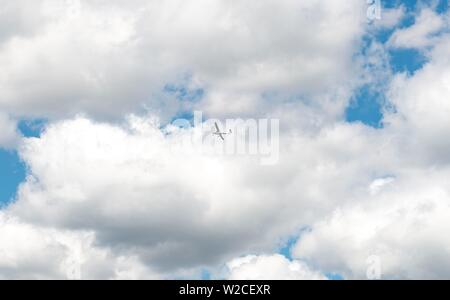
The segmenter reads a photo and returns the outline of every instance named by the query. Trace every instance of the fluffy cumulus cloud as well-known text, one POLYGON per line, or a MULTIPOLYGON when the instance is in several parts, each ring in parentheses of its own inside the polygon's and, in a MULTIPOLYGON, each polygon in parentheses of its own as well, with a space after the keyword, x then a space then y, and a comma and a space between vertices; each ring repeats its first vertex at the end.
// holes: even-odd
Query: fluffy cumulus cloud
MULTIPOLYGON (((450 145, 444 137, 450 131, 450 124, 448 120, 450 91, 450 64, 448 59, 449 43, 448 33, 436 37, 429 54, 431 61, 412 77, 402 74, 397 75, 392 82, 389 94, 396 112, 385 114, 384 140, 389 141, 389 148, 396 149, 395 160, 390 167, 390 176, 374 181, 370 187, 370 194, 355 195, 351 204, 339 206, 331 216, 317 222, 307 234, 303 235, 294 249, 294 256, 321 264, 321 268, 338 271, 350 278, 364 278, 370 265, 375 262, 367 258, 375 257, 381 274, 385 278, 422 278, 435 279, 450 278, 448 262, 449 250, 449 240, 446 234, 449 226, 447 218, 450 202, 448 184, 448 179, 450 168, 448 156, 450 145)), ((433 26, 438 16, 429 16, 425 21, 423 16, 431 13, 427 10, 419 16, 419 28, 433 26)), ((444 31, 448 29, 444 25, 439 29, 444 31)))
POLYGON ((438 38, 438 34, 444 29, 444 25, 449 21, 447 16, 438 15, 430 8, 424 8, 416 18, 415 23, 413 26, 398 30, 393 34, 388 42, 391 46, 399 48, 417 48, 421 49, 433 46, 438 38))
POLYGON ((231 280, 323 280, 327 278, 318 272, 313 271, 305 264, 299 261, 290 261, 281 255, 273 255, 269 256, 248 256, 233 260, 227 264, 228 269, 230 273, 228 278, 231 280))
POLYGON ((133 255, 155 269, 176 271, 203 266, 218 266, 223 262, 251 251, 273 250, 283 238, 306 226, 317 217, 329 212, 339 199, 328 199, 328 194, 345 196, 346 190, 356 183, 344 178, 358 178, 363 187, 371 182, 373 175, 365 175, 367 167, 374 171, 377 167, 373 162, 362 165, 350 162, 352 154, 359 156, 370 150, 370 138, 377 139, 377 132, 362 126, 341 125, 325 129, 316 136, 310 137, 305 134, 280 137, 281 148, 280 161, 276 166, 264 166, 254 157, 247 155, 211 155, 215 143, 200 146, 179 143, 190 140, 200 128, 161 130, 155 120, 133 116, 122 126, 94 122, 81 117, 68 121, 63 121, 49 126, 41 137, 26 139, 20 149, 21 156, 28 164, 30 172, 26 182, 20 187, 16 202, 8 207, 7 212, 28 223, 65 230, 94 232, 97 245, 109 249, 118 255, 133 255), (347 152, 340 145, 355 136, 362 136, 358 143, 346 143, 347 152), (336 183, 334 178, 340 174, 348 174, 336 183))
POLYGON ((417 12, 415 25, 396 30, 386 45, 377 44, 376 56, 360 58, 363 35, 397 25, 406 12, 403 8, 391 9, 385 19, 372 26, 366 22, 366 1, 291 1, 156 0, 152 1, 34 1, 31 6, 23 1, 5 1, 0 10, 0 146, 14 146, 27 167, 27 177, 18 190, 15 201, 0 211, 0 278, 68 278, 81 279, 200 278, 205 269, 217 277, 235 279, 326 279, 325 274, 336 273, 346 278, 366 278, 369 258, 376 258, 384 278, 449 278, 449 200, 450 144, 445 137, 449 130, 450 67, 447 17, 426 7, 417 12), (211 123, 202 123, 186 129, 165 124, 176 115, 198 109, 208 116, 245 118, 251 116, 280 117, 278 163, 264 166, 258 156, 218 154, 221 144, 211 134, 211 123), (389 105, 384 111, 383 127, 378 129, 343 120, 352 91, 366 78, 377 82, 379 74, 390 81, 384 84, 389 105), (386 58, 390 48, 414 48, 425 53, 430 62, 412 75, 390 73, 389 64, 378 63, 380 70, 368 76, 362 60, 386 58), (15 119, 36 117, 50 120, 39 137, 17 138, 15 119), (300 235, 289 259, 276 253, 292 235, 300 235), (203 145, 194 142, 204 137, 203 145))
POLYGON ((95 247, 95 235, 91 232, 78 232, 53 229, 25 223, 16 218, 2 212, 0 216, 0 232, 2 236, 0 243, 0 279, 112 279, 137 279, 141 278, 152 279, 160 279, 162 275, 151 270, 141 263, 135 256, 118 256, 106 249, 95 247))
POLYGON ((446 182, 449 175, 449 170, 437 172, 429 171, 424 174, 406 175, 402 176, 395 181, 385 185, 375 194, 357 199, 353 205, 343 206, 337 210, 329 217, 315 224, 312 230, 303 236, 294 250, 295 257, 314 261, 320 264, 319 268, 330 270, 337 270, 347 278, 365 278, 371 267, 380 268, 380 278, 391 279, 416 278, 439 279, 450 277, 448 259, 450 248, 450 242, 446 234, 450 225, 448 221, 450 194, 446 182))
POLYGON ((276 101, 264 101, 265 93, 286 94, 279 101, 294 93, 313 96, 320 99, 329 97, 324 91, 337 93, 353 73, 352 54, 364 27, 364 3, 358 0, 346 1, 262 1, 257 2, 209 0, 187 1, 178 0, 128 1, 90 1, 38 0, 31 6, 22 2, 3 0, 8 4, 3 9, 5 32, 1 35, 0 62, 2 73, 0 77, 0 107, 22 116, 62 117, 82 111, 101 118, 123 117, 125 113, 148 109, 167 116, 194 106, 215 114, 223 113, 256 114, 261 107, 275 105, 276 101), (199 103, 180 102, 172 95, 163 92, 168 84, 177 84, 193 89, 204 89, 206 93, 199 103))
POLYGON ((397 114, 390 114, 386 116, 386 121, 390 123, 391 130, 405 139, 404 149, 411 147, 416 150, 410 155, 429 164, 446 165, 449 161, 447 154, 450 147, 448 140, 443 137, 450 128, 450 119, 447 117, 450 112, 450 104, 448 100, 450 96, 450 60, 446 54, 450 49, 450 39, 448 35, 444 35, 434 46, 430 54, 430 62, 412 78, 402 75, 397 76, 393 81, 390 93, 390 97, 398 112, 397 114))

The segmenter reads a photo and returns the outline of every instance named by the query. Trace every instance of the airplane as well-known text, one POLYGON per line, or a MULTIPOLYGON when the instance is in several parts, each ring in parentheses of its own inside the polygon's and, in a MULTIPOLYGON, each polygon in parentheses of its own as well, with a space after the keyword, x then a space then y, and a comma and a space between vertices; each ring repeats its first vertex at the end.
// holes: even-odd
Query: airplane
POLYGON ((222 132, 221 132, 219 127, 216 121, 215 126, 216 132, 213 132, 213 135, 217 135, 219 137, 224 141, 225 140, 224 136, 230 134, 232 134, 232 130, 230 129, 228 133, 222 132))

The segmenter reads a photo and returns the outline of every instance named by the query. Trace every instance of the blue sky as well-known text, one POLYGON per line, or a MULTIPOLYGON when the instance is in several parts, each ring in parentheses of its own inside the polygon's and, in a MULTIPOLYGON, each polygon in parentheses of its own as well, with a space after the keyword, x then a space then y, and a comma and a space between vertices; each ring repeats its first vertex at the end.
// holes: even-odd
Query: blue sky
MULTIPOLYGON (((19 157, 17 152, 13 150, 0 149, 0 178, 1 182, 0 189, 0 206, 8 203, 15 197, 19 184, 25 180, 26 172, 26 167, 19 157)), ((43 120, 37 120, 33 121, 23 121, 18 123, 18 129, 24 137, 39 137, 40 133, 46 122, 43 120)))
POLYGON ((0 169, 0 179, 1 183, 0 192, 0 206, 6 204, 10 199, 14 197, 18 186, 25 178, 25 169, 23 164, 20 160, 15 151, 7 150, 0 149, 0 165, 2 166, 0 169))

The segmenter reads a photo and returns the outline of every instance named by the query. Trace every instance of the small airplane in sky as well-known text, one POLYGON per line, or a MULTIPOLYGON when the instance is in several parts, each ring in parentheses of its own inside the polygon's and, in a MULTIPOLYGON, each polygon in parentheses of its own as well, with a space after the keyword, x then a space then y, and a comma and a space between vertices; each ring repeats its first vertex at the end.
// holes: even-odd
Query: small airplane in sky
POLYGON ((232 134, 232 130, 230 129, 228 133, 224 132, 221 132, 221 131, 216 121, 215 126, 216 132, 213 132, 213 135, 217 135, 219 137, 223 140, 225 140, 225 135, 227 135, 232 134))

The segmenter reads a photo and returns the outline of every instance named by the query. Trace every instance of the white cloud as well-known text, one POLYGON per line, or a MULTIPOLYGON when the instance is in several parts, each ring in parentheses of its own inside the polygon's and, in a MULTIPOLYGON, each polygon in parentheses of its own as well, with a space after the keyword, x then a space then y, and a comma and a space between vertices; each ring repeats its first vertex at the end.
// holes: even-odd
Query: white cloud
POLYGON ((307 265, 299 261, 290 261, 282 255, 267 255, 263 256, 248 256, 235 259, 228 263, 227 265, 229 273, 228 279, 233 280, 324 280, 327 278, 319 272, 311 270, 307 265))
POLYGON ((449 174, 448 170, 437 173, 432 171, 422 174, 407 176, 374 196, 364 197, 355 200, 354 204, 340 208, 330 217, 314 225, 312 231, 303 236, 293 252, 295 257, 312 261, 321 269, 338 272, 348 278, 367 279, 366 275, 369 265, 366 260, 370 257, 375 256, 379 258, 382 278, 387 279, 441 279, 450 278, 450 268, 447 257, 450 253, 450 241, 447 236, 450 225, 448 221, 450 192, 446 183, 449 174))
POLYGON ((0 147, 11 148, 15 147, 19 141, 20 136, 19 135, 16 128, 16 122, 6 115, 0 112, 0 147))
POLYGON ((450 83, 450 62, 447 55, 450 43, 448 34, 444 34, 434 41, 433 50, 429 52, 430 62, 412 76, 398 75, 391 84, 389 97, 395 107, 395 112, 385 112, 385 127, 382 132, 386 147, 379 148, 376 144, 371 151, 381 151, 383 157, 392 156, 389 171, 386 175, 395 177, 395 181, 383 179, 374 181, 365 192, 354 190, 347 204, 337 206, 334 214, 312 225, 310 232, 302 236, 294 251, 294 257, 314 262, 321 269, 338 272, 349 278, 366 278, 367 264, 367 257, 375 256, 380 259, 383 278, 436 279, 450 278, 448 259, 450 249, 448 235, 449 192, 448 183, 450 162, 448 156, 450 145, 445 137, 450 130, 449 115, 450 83))
POLYGON ((85 112, 96 117, 122 117, 126 113, 139 111, 145 107, 169 117, 177 110, 196 107, 214 114, 232 113, 249 114, 268 110, 285 97, 273 97, 273 101, 264 101, 261 96, 265 93, 299 94, 320 97, 337 91, 354 76, 357 66, 353 66, 352 57, 364 28, 364 2, 359 0, 343 1, 304 1, 284 0, 280 1, 234 2, 220 0, 108 1, 68 1, 47 0, 34 2, 31 10, 28 4, 15 4, 5 12, 10 18, 9 33, 4 35, 0 56, 1 76, 0 108, 16 115, 55 117, 63 117, 85 112), (180 81, 188 73, 191 79, 185 83, 206 89, 205 98, 199 104, 181 103, 169 95, 160 94, 165 84, 180 81), (24 26, 20 25, 21 20, 28 20, 24 26))
POLYGON ((345 203, 350 188, 365 188, 374 179, 367 169, 384 174, 387 160, 384 165, 378 153, 369 154, 373 139, 378 139, 376 130, 357 125, 340 125, 327 128, 316 134, 298 132, 294 137, 282 135, 280 164, 273 166, 261 166, 257 160, 248 156, 223 156, 207 155, 194 151, 190 155, 176 147, 183 136, 189 136, 191 132, 175 132, 166 136, 151 119, 134 117, 122 126, 94 122, 82 118, 50 124, 40 138, 25 139, 19 153, 29 167, 30 175, 25 183, 20 187, 17 199, 5 212, 24 223, 72 232, 86 231, 94 234, 95 245, 117 257, 135 256, 146 266, 163 274, 173 274, 202 267, 214 268, 235 257, 254 252, 271 251, 278 246, 280 240, 330 212, 337 203, 345 203), (352 157, 370 157, 367 163, 353 161, 352 157))
POLYGON ((94 244, 94 234, 87 232, 72 232, 37 226, 33 224, 27 224, 0 211, 0 279, 114 279, 161 278, 159 274, 152 272, 132 256, 124 257, 113 256, 108 250, 98 248, 94 244))
MULTIPOLYGON (((6 217, 17 220, 11 231, 26 229, 33 238, 39 239, 46 230, 53 230, 58 237, 35 244, 40 252, 59 244, 62 237, 85 244, 83 252, 94 255, 83 267, 94 270, 81 276, 113 278, 120 277, 182 276, 203 267, 213 267, 252 251, 272 251, 277 241, 328 211, 333 204, 322 197, 328 192, 342 193, 344 187, 332 183, 332 176, 320 177, 329 169, 335 173, 342 164, 348 173, 360 172, 359 166, 349 164, 346 154, 337 164, 332 159, 342 135, 363 134, 364 128, 330 124, 341 118, 359 66, 353 59, 365 27, 365 3, 360 1, 280 1, 234 2, 214 0, 94 1, 48 1, 34 1, 32 7, 20 1, 3 6, 0 39, 0 110, 17 117, 43 117, 51 120, 41 138, 23 139, 19 152, 29 168, 29 177, 19 190, 17 201, 4 212, 6 217), (289 113, 285 126, 298 137, 283 134, 282 141, 286 144, 280 166, 262 167, 249 157, 216 157, 194 153, 188 157, 172 149, 188 132, 167 136, 147 118, 136 118, 125 124, 99 123, 98 120, 122 120, 128 113, 149 110, 163 120, 181 110, 195 109, 218 116, 231 115, 239 117, 267 115, 281 117, 289 113), (168 82, 194 89, 203 88, 206 95, 199 101, 182 101, 161 91, 168 82), (117 271, 122 261, 129 262, 127 270, 117 271), (323 151, 323 161, 317 161, 316 151, 323 151), (321 191, 322 180, 331 184, 321 191), (96 259, 102 265, 94 272, 96 259), (106 261, 111 267, 105 269, 102 263, 106 261), (88 117, 73 117, 84 112, 88 117), (296 126, 300 118, 303 126, 296 126)), ((80 253, 74 242, 68 242, 53 253, 48 265, 34 266, 29 258, 31 251, 10 260, 17 269, 2 266, 7 277, 64 277, 64 264, 70 252, 80 253)), ((14 253, 14 248, 0 237, 0 244, 9 253, 14 253)), ((366 146, 348 143, 358 153, 366 146)))
POLYGON ((423 49, 434 45, 439 33, 448 26, 448 19, 444 16, 439 15, 429 8, 424 8, 416 18, 416 21, 414 25, 406 28, 395 31, 388 42, 390 46, 398 48, 416 48, 423 49))
POLYGON ((430 62, 427 64, 412 77, 408 77, 399 74, 393 81, 389 92, 389 96, 398 113, 390 113, 385 116, 386 124, 389 124, 387 130, 399 140, 403 140, 399 144, 402 152, 407 151, 410 157, 414 162, 429 165, 447 165, 450 161, 447 154, 450 149, 449 139, 443 138, 450 129, 450 121, 448 117, 450 113, 450 72, 450 60, 446 54, 450 49, 450 39, 448 34, 443 36, 435 43, 434 48, 430 53, 430 62))
POLYGON ((387 178, 382 178, 374 180, 370 185, 369 187, 369 191, 371 195, 375 195, 378 194, 381 189, 395 181, 395 178, 389 177, 385 177, 387 178))
POLYGON ((41 23, 45 20, 40 15, 36 13, 38 10, 40 5, 40 1, 34 1, 31 3, 25 0, 8 1, 2 0, 0 8, 0 45, 10 39, 18 36, 27 37, 38 33, 38 28, 44 24, 41 23))
MULTIPOLYGON (((365 1, 261 1, 255 2, 203 1, 95 1, 70 7, 54 5, 55 1, 38 2, 31 12, 23 3, 7 6, 8 15, 21 17, 2 20, 0 36, 0 109, 5 113, 0 117, 1 143, 10 144, 15 135, 15 124, 8 116, 44 116, 52 119, 40 138, 22 139, 18 152, 28 166, 29 176, 20 187, 16 202, 0 213, 0 274, 5 278, 66 278, 68 274, 85 278, 178 278, 198 276, 200 268, 214 269, 228 263, 229 278, 260 278, 321 279, 324 272, 336 272, 351 278, 365 278, 367 256, 379 255, 386 278, 448 278, 448 174, 448 119, 449 79, 448 36, 429 37, 444 24, 441 18, 424 9, 413 28, 398 30, 391 42, 396 47, 430 47, 430 62, 413 76, 398 75, 391 85, 389 97, 397 112, 385 113, 385 127, 379 130, 341 121, 351 88, 361 80, 360 65, 353 57, 365 28, 365 1), (163 119, 181 108, 199 108, 213 115, 262 115, 281 116, 280 161, 276 166, 262 166, 251 156, 210 156, 192 149, 176 147, 193 132, 177 130, 169 134, 151 117, 131 117, 122 124, 104 121, 105 117, 120 120, 130 112, 138 111, 143 104, 163 119), (175 82, 206 89, 205 99, 194 103, 183 103, 159 92, 166 83, 175 82), (293 252, 299 260, 292 261, 278 255, 244 256, 250 253, 272 253, 285 238, 306 227, 312 230, 304 235, 293 252), (314 271, 303 262, 310 262, 322 272, 314 271), (87 117, 72 117, 85 111, 87 117)), ((382 56, 377 45, 373 50, 375 60, 382 56)), ((392 24, 401 16, 393 11, 392 24)))

